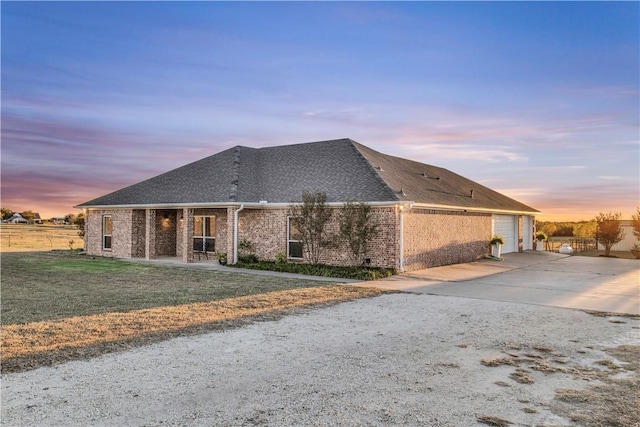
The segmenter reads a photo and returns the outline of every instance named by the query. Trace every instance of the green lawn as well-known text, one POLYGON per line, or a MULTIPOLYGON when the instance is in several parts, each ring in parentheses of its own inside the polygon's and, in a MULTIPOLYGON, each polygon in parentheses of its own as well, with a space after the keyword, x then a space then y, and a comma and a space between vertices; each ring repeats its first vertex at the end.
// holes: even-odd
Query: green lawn
POLYGON ((67 317, 114 312, 123 312, 144 308, 170 306, 188 303, 212 301, 273 291, 330 285, 326 282, 211 271, 198 270, 181 267, 166 267, 137 264, 118 260, 80 255, 67 251, 54 252, 40 252, 2 253, 1 260, 2 297, 0 306, 2 325, 59 319, 67 317))

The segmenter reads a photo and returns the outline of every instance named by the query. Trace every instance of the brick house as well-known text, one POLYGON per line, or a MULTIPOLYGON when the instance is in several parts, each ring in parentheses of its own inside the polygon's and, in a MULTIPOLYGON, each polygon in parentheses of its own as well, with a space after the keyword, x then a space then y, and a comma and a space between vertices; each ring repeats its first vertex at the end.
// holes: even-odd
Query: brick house
MULTIPOLYGON (((326 192, 329 206, 338 210, 346 201, 369 203, 382 232, 370 243, 367 254, 372 266, 392 267, 402 271, 473 261, 489 252, 488 242, 493 234, 502 234, 506 240, 503 253, 532 249, 534 220, 537 210, 445 169, 380 153, 349 139, 335 140, 256 149, 238 146, 79 205, 86 212, 85 249, 88 254, 124 258, 137 257, 151 259, 159 257, 178 257, 188 264, 205 253, 227 252, 230 264, 237 260, 238 242, 246 240, 252 243, 259 258, 273 260, 278 252, 285 252, 291 260, 301 259, 301 247, 289 217, 289 207, 293 201, 300 201, 303 192, 326 192)), ((320 262, 338 265, 348 264, 346 248, 325 249, 320 262)), ((328 227, 328 233, 337 232, 336 215, 328 227)))

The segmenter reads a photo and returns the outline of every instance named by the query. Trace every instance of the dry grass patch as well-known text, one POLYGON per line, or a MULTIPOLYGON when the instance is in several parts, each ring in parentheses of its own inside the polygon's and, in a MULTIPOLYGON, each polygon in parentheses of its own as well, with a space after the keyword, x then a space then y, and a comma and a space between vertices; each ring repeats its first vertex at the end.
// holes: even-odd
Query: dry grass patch
POLYGON ((437 366, 448 368, 460 368, 460 365, 456 363, 452 362, 442 362, 442 361, 437 363, 437 366))
POLYGON ((495 357, 497 358, 487 359, 482 359, 481 362, 484 366, 492 367, 496 367, 502 365, 509 365, 514 366, 518 363, 511 358, 499 357, 495 357))
POLYGON ((252 321, 276 318, 295 309, 326 304, 379 295, 382 291, 370 288, 333 285, 320 287, 286 290, 215 301, 135 310, 124 313, 110 313, 71 317, 62 319, 4 326, 2 330, 2 372, 15 372, 74 359, 93 356, 137 345, 147 344, 183 334, 233 327, 252 321))
POLYGON ((597 378, 602 383, 583 389, 557 389, 555 398, 551 405, 551 409, 557 414, 567 417, 581 425, 593 427, 619 427, 640 426, 640 346, 628 345, 621 345, 605 351, 625 365, 620 366, 609 360, 600 360, 594 363, 609 368, 605 371, 595 371, 587 367, 571 368, 586 378, 597 378), (622 368, 626 370, 632 375, 623 379, 615 378, 622 368))
POLYGON ((620 361, 625 362, 628 366, 625 367, 625 369, 636 371, 640 370, 640 346, 630 345, 622 345, 612 348, 606 350, 608 354, 614 357, 620 361))
POLYGON ((515 381, 522 384, 532 384, 536 381, 529 375, 527 370, 521 368, 517 368, 515 372, 509 375, 510 378, 515 381))
POLYGON ((500 427, 504 427, 510 425, 514 424, 513 423, 505 419, 500 418, 495 416, 483 415, 477 417, 478 422, 489 425, 490 426, 500 427))
POLYGON ((607 380, 605 384, 586 388, 581 390, 571 389, 563 389, 557 390, 552 409, 557 413, 567 417, 581 425, 595 427, 627 427, 640 425, 640 382, 637 375, 632 380, 607 380))
POLYGON ((48 251, 56 249, 70 249, 70 241, 73 241, 71 248, 78 249, 83 248, 83 241, 82 237, 78 236, 79 227, 68 225, 39 225, 17 224, 0 224, 0 252, 10 252, 39 251, 48 251))
POLYGON ((619 313, 607 312, 588 310, 582 310, 586 313, 596 317, 620 317, 632 319, 636 320, 640 320, 640 315, 636 314, 624 313, 619 313))
POLYGON ((335 283, 228 272, 139 264, 106 258, 82 256, 68 251, 51 252, 2 253, 2 298, 0 302, 2 314, 2 372, 15 372, 77 359, 86 358, 183 335, 235 327, 254 321, 278 318, 291 310, 381 294, 379 290, 345 286, 330 286, 335 283))

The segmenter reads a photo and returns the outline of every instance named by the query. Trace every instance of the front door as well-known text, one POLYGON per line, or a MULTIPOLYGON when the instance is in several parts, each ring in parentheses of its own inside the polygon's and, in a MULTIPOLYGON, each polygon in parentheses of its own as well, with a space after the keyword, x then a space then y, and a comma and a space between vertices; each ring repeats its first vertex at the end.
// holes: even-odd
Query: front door
POLYGON ((194 252, 212 253, 215 252, 215 233, 216 229, 215 224, 215 216, 195 216, 194 219, 193 246, 194 252))

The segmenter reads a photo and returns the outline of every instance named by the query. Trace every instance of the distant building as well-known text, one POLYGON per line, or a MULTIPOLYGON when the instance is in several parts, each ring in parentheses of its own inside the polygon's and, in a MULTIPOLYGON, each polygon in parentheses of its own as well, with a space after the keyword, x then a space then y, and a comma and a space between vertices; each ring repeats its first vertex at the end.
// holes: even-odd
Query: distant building
POLYGON ((67 217, 52 217, 50 220, 53 224, 58 225, 63 225, 67 224, 67 217))
POLYGON ((19 213, 14 213, 11 217, 6 220, 2 222, 15 224, 24 223, 28 223, 27 219, 26 219, 19 213))

